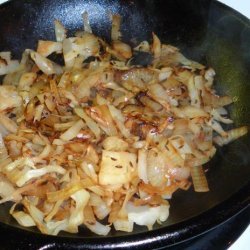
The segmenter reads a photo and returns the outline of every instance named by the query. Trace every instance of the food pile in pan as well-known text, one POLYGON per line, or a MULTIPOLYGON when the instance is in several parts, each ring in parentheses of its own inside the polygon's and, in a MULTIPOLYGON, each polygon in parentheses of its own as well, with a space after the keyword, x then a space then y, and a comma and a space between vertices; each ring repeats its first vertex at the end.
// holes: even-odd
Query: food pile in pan
POLYGON ((84 225, 98 235, 107 235, 113 226, 117 230, 132 232, 134 223, 151 229, 155 223, 161 223, 167 220, 169 213, 169 202, 174 192, 180 189, 187 190, 192 184, 196 192, 205 192, 209 190, 203 167, 216 153, 215 145, 222 146, 247 133, 247 127, 241 127, 226 131, 222 126, 233 123, 224 107, 232 103, 230 96, 218 96, 213 86, 215 71, 187 58, 175 47, 162 43, 156 34, 152 33, 152 42, 143 41, 137 46, 133 48, 121 40, 120 25, 121 17, 117 15, 112 16, 111 44, 92 33, 87 13, 83 13, 84 31, 78 31, 74 37, 67 37, 67 31, 59 21, 55 21, 55 31, 56 41, 39 40, 37 50, 26 49, 20 62, 11 59, 10 52, 0 52, 0 74, 5 75, 0 91, 0 203, 13 202, 10 212, 20 225, 27 227, 36 226, 42 233, 56 235, 61 231, 77 233, 80 226, 84 225), (135 65, 134 59, 139 54, 152 59, 148 66, 135 65), (64 58, 64 64, 60 65, 48 58, 55 56, 64 58))

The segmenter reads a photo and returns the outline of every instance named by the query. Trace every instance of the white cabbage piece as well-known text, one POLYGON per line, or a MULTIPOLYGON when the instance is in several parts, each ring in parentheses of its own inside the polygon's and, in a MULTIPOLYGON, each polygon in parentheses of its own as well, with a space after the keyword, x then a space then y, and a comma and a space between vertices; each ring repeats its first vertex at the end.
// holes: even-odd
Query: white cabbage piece
POLYGON ((34 221, 30 215, 22 211, 16 211, 18 212, 13 212, 12 215, 17 221, 21 226, 27 227, 31 227, 36 225, 34 221))
POLYGON ((63 70, 61 66, 52 61, 36 52, 31 50, 30 53, 31 58, 33 59, 39 69, 44 73, 48 75, 56 74, 58 75, 63 74, 63 70))
POLYGON ((4 201, 10 200, 17 201, 22 199, 21 195, 14 195, 14 194, 16 190, 14 186, 7 178, 0 174, 0 196, 2 199, 2 200, 0 199, 0 204, 6 202, 4 201))
POLYGON ((66 37, 67 33, 66 35, 67 31, 63 25, 59 20, 55 20, 54 22, 55 28, 56 41, 58 42, 62 42, 66 37))
POLYGON ((147 166, 147 151, 144 149, 139 149, 138 152, 138 175, 141 180, 145 183, 148 184, 149 180, 148 181, 147 166))
POLYGON ((21 106, 22 104, 22 99, 19 95, 17 91, 15 86, 5 85, 1 86, 0 87, 0 112, 5 110, 21 106))
POLYGON ((129 145, 128 144, 127 142, 117 136, 109 136, 111 137, 107 137, 103 142, 103 146, 105 150, 116 151, 123 151, 127 150, 129 145))
POLYGON ((5 127, 8 131, 15 134, 17 131, 18 127, 16 123, 16 122, 9 118, 6 114, 0 113, 0 124, 5 127))
POLYGON ((19 67, 19 63, 18 60, 11 60, 11 53, 9 52, 0 52, 0 75, 3 75, 15 72, 19 67))
POLYGON ((68 141, 76 137, 80 131, 84 126, 85 125, 83 121, 82 120, 78 120, 75 124, 63 133, 60 137, 63 141, 68 141))
POLYGON ((38 45, 37 52, 41 55, 45 57, 47 57, 51 54, 55 52, 56 53, 62 53, 62 42, 58 42, 50 41, 39 40, 38 43, 38 45))
POLYGON ((93 224, 85 223, 85 225, 86 227, 93 232, 98 235, 102 235, 105 236, 110 232, 111 228, 110 226, 106 225, 104 225, 100 223, 97 220, 96 223, 92 225, 93 224))
POLYGON ((67 231, 68 223, 68 219, 63 219, 65 220, 57 221, 49 221, 46 225, 46 227, 48 234, 53 235, 59 235, 57 234, 61 231, 67 231))
POLYGON ((128 215, 128 220, 133 222, 137 224, 137 225, 146 226, 150 229, 152 229, 152 227, 155 223, 156 221, 160 223, 166 221, 169 215, 169 206, 167 205, 160 205, 155 207, 151 207, 148 205, 139 206, 135 206, 132 202, 128 202, 126 206, 126 208, 128 215))
POLYGON ((96 217, 100 220, 104 219, 110 212, 111 210, 110 208, 102 198, 98 195, 94 193, 91 193, 90 200, 88 205, 93 206, 94 214, 95 212, 96 217))
POLYGON ((135 154, 121 151, 122 152, 118 152, 103 150, 102 153, 101 168, 99 174, 99 183, 102 185, 111 185, 124 184, 128 183, 131 179, 133 174, 136 170, 136 158, 137 158, 135 154))
POLYGON ((117 219, 117 220, 113 222, 113 227, 114 225, 115 230, 119 231, 132 232, 133 230, 133 228, 134 222, 130 220, 122 219, 117 219))
POLYGON ((18 88, 19 90, 28 91, 30 90, 30 88, 35 81, 37 77, 37 74, 34 72, 26 72, 22 74, 19 80, 18 84, 18 88))
POLYGON ((27 171, 21 176, 16 181, 16 185, 19 187, 21 187, 26 183, 33 178, 37 178, 44 175, 48 173, 57 173, 62 175, 66 173, 66 170, 60 166, 56 165, 49 165, 42 168, 36 169, 32 169, 27 171))
POLYGON ((35 167, 33 161, 28 157, 23 157, 18 159, 13 162, 12 162, 4 167, 3 171, 6 172, 10 172, 15 169, 18 168, 23 168, 24 166, 28 166, 27 167, 35 169, 35 167))
POLYGON ((72 67, 78 55, 82 56, 84 60, 91 56, 96 56, 99 52, 100 46, 97 37, 90 33, 85 32, 81 37, 74 37, 68 38, 63 41, 63 51, 64 59, 66 67, 72 67))
POLYGON ((82 224, 84 220, 84 216, 83 211, 89 200, 90 196, 89 192, 83 189, 81 189, 73 194, 71 197, 75 202, 75 208, 71 213, 69 220, 67 231, 74 232, 78 232, 78 226, 82 224))

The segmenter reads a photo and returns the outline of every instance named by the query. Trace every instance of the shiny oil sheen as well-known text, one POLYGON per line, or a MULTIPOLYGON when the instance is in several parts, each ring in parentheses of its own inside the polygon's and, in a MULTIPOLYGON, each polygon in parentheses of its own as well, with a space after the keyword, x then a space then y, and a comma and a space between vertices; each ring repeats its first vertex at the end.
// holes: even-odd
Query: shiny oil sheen
MULTIPOLYGON (((187 57, 214 68, 217 74, 215 84, 219 94, 226 93, 233 97, 235 103, 229 107, 230 113, 235 122, 235 126, 245 125, 250 126, 250 21, 238 13, 215 1, 209 0, 150 0, 141 1, 137 0, 115 0, 111 1, 99 0, 12 0, 0 6, 0 51, 12 51, 15 58, 20 58, 22 51, 26 48, 36 48, 37 39, 55 40, 53 24, 54 19, 60 19, 71 34, 83 27, 81 13, 85 11, 89 13, 90 22, 93 32, 109 41, 111 28, 110 13, 118 13, 123 17, 122 28, 123 40, 134 46, 143 40, 151 40, 151 34, 153 30, 164 43, 169 43, 180 48, 187 57)), ((138 249, 149 249, 169 246, 198 235, 220 224, 244 208, 249 204, 250 184, 250 134, 219 150, 214 159, 206 165, 208 181, 211 191, 207 193, 195 193, 192 188, 188 191, 177 191, 171 201, 170 216, 167 222, 156 226, 149 232, 143 227, 135 227, 134 233, 112 232, 108 237, 99 237, 82 228, 77 235, 62 233, 58 237, 42 236, 35 228, 28 229, 20 227, 8 213, 9 204, 0 205, 0 226, 13 237, 17 234, 29 245, 42 241, 48 250, 57 247, 65 248, 94 249, 126 249, 132 247, 138 249)))

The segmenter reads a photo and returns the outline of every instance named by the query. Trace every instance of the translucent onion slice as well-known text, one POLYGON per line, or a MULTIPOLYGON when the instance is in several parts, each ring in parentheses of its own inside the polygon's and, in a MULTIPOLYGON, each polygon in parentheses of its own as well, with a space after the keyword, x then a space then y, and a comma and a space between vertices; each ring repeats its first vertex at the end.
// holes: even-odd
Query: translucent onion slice
POLYGON ((18 128, 16 123, 11 119, 9 117, 2 113, 0 113, 0 124, 4 126, 8 131, 15 134, 17 132, 17 128, 18 128))
POLYGON ((101 133, 101 131, 99 127, 96 122, 87 115, 85 111, 81 108, 75 108, 74 111, 76 114, 86 122, 86 124, 89 128, 95 135, 97 139, 100 137, 101 133))
POLYGON ((109 109, 109 110, 114 121, 122 134, 125 138, 129 138, 131 135, 129 129, 128 130, 124 124, 125 122, 125 117, 123 115, 121 111, 112 105, 108 105, 109 109))
POLYGON ((248 128, 245 126, 237 128, 227 131, 227 135, 225 137, 217 136, 213 138, 213 140, 217 145, 222 146, 227 144, 243 136, 248 133, 248 128))
POLYGON ((104 139, 103 144, 103 146, 105 150, 114 151, 126 151, 128 149, 129 145, 127 142, 117 136, 111 136, 104 139))
POLYGON ((83 18, 84 30, 85 32, 92 33, 92 31, 89 21, 88 13, 85 11, 84 13, 83 11, 82 18, 83 18))
POLYGON ((55 31, 56 41, 58 42, 62 42, 66 37, 67 30, 65 28, 60 21, 56 20, 54 22, 55 27, 55 31))
POLYGON ((153 38, 152 51, 153 55, 154 53, 154 58, 156 58, 160 57, 161 53, 161 42, 160 40, 154 32, 153 34, 153 38))
POLYGON ((9 52, 0 52, 0 75, 3 75, 11 73, 16 71, 19 67, 19 62, 16 60, 11 60, 11 53, 9 52))
POLYGON ((67 187, 66 187, 54 192, 48 192, 47 194, 47 198, 49 202, 55 202, 59 200, 64 200, 68 198, 75 193, 80 190, 84 187, 81 182, 77 182, 79 183, 72 184, 67 187))
POLYGON ((78 226, 82 224, 84 220, 84 212, 83 214, 84 209, 87 204, 90 197, 90 193, 83 189, 80 190, 71 195, 71 197, 75 202, 75 210, 74 208, 70 215, 68 224, 67 231, 72 232, 78 232, 78 226))
POLYGON ((197 192, 208 192, 209 190, 208 183, 202 166, 195 166, 197 167, 192 167, 190 168, 191 172, 192 179, 194 187, 194 190, 197 192))
POLYGON ((133 221, 129 220, 131 221, 124 219, 117 219, 117 220, 113 222, 113 227, 114 225, 115 230, 120 231, 128 232, 132 232, 133 230, 133 225, 134 225, 133 221))
POLYGON ((151 207, 147 205, 143 206, 134 206, 132 202, 128 202, 127 206, 128 216, 128 220, 133 222, 139 225, 143 225, 148 227, 149 229, 150 230, 156 221, 163 222, 168 218, 169 214, 169 206, 165 205, 155 206, 157 207, 151 207))
POLYGON ((37 52, 41 55, 45 57, 47 57, 53 53, 62 53, 62 43, 60 42, 48 41, 40 40, 39 39, 38 44, 37 52))
POLYGON ((76 137, 80 131, 85 125, 82 120, 78 120, 80 121, 74 122, 76 123, 72 126, 60 136, 60 140, 61 139, 64 141, 69 141, 76 137))
POLYGON ((44 57, 38 53, 33 51, 30 52, 31 57, 37 65, 40 70, 44 73, 48 75, 56 74, 58 75, 63 73, 63 71, 62 67, 55 63, 45 57, 44 57))
POLYGON ((36 225, 36 224, 30 215, 22 211, 16 211, 18 212, 13 212, 12 215, 17 221, 21 226, 27 227, 31 227, 36 225))
POLYGON ((112 15, 112 25, 111 34, 111 38, 113 41, 118 40, 120 39, 121 35, 120 28, 121 20, 121 16, 119 15, 112 15))
POLYGON ((22 187, 25 183, 29 181, 30 179, 39 177, 44 175, 48 173, 57 173, 62 175, 65 174, 66 170, 63 168, 59 166, 54 165, 51 165, 38 169, 29 170, 25 173, 19 178, 17 179, 16 184, 18 187, 22 187))
POLYGON ((87 228, 93 232, 98 235, 107 236, 111 229, 111 227, 107 225, 104 225, 100 223, 97 221, 96 220, 95 224, 84 223, 87 228))
POLYGON ((11 85, 1 85, 0 88, 0 111, 4 111, 4 110, 13 108, 21 106, 22 102, 22 98, 21 97, 17 91, 16 87, 11 85))

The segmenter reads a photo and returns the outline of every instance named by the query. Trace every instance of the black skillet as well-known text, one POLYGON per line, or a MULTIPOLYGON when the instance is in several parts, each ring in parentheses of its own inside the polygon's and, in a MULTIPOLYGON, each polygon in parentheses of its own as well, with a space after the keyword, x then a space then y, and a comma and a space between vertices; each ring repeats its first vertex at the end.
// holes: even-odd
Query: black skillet
MULTIPOLYGON (((58 19, 62 21, 71 33, 82 28, 81 12, 85 11, 89 12, 90 22, 94 33, 109 40, 110 34, 110 26, 109 13, 118 13, 123 17, 122 32, 124 41, 134 45, 143 40, 150 40, 153 31, 166 43, 170 43, 180 48, 186 56, 213 67, 217 71, 216 86, 219 93, 226 93, 232 96, 235 101, 234 105, 229 107, 231 116, 235 122, 235 126, 250 125, 250 21, 238 13, 215 1, 209 0, 144 0, 116 0, 112 1, 98 0, 91 1, 69 0, 12 0, 0 6, 0 51, 12 50, 14 57, 20 57, 22 51, 26 48, 35 48, 38 39, 54 39, 53 20, 58 19)), ((172 245, 199 235, 224 222, 249 205, 250 183, 250 133, 243 138, 223 148, 218 150, 216 157, 206 166, 208 170, 207 175, 211 191, 205 194, 195 193, 191 188, 188 192, 181 191, 177 192, 171 201, 170 217, 167 222, 160 226, 155 226, 154 230, 147 232, 146 228, 136 227, 133 233, 125 233, 112 231, 108 237, 98 237, 82 228, 77 236, 64 233, 56 237, 40 235, 36 229, 25 229, 17 225, 8 213, 9 204, 0 206, 0 228, 8 231, 13 238, 9 241, 15 241, 15 234, 22 237, 32 246, 32 242, 36 240, 47 243, 47 249, 54 247, 60 249, 68 247, 95 249, 124 249, 128 248, 145 249, 159 248, 172 245)))

